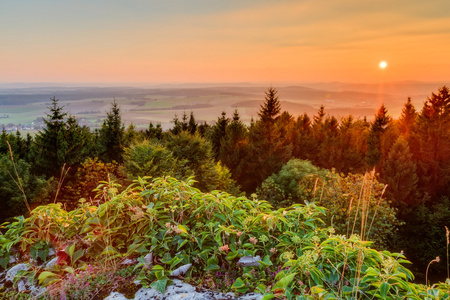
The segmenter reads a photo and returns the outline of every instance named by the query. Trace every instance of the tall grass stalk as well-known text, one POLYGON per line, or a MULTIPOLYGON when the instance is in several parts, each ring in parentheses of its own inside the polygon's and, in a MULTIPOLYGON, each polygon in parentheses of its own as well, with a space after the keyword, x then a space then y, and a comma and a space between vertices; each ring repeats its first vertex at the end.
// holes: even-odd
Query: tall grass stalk
POLYGON ((449 264, 449 250, 450 238, 450 234, 449 230, 447 226, 445 226, 446 231, 447 251, 447 278, 450 279, 449 264))
POLYGON ((425 283, 427 287, 427 292, 428 290, 428 274, 429 268, 432 263, 436 263, 440 262, 440 258, 438 255, 436 258, 430 261, 427 267, 426 272, 426 279, 425 283))
POLYGON ((6 142, 8 145, 12 163, 17 177, 17 179, 8 172, 11 177, 16 184, 18 186, 24 197, 24 201, 29 213, 31 213, 31 209, 28 202, 27 197, 24 190, 20 177, 17 170, 13 155, 13 152, 11 146, 7 140, 6 142))
POLYGON ((58 185, 54 200, 53 204, 54 203, 55 204, 60 191, 62 187, 63 182, 68 173, 70 169, 70 167, 66 169, 65 170, 66 165, 64 162, 64 165, 62 167, 60 178, 58 182, 58 185))

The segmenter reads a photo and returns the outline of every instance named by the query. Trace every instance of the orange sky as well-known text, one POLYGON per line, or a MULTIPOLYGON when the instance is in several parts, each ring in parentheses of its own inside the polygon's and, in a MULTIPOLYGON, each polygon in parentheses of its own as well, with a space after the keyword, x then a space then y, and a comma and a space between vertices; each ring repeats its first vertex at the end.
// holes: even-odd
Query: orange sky
POLYGON ((450 80, 450 1, 434 0, 359 1, 317 0, 313 1, 285 0, 164 0, 158 1, 146 0, 111 0, 69 1, 51 0, 30 1, 8 1, 0 6, 0 82, 91 82, 130 83, 191 82, 304 82, 325 81, 372 82, 406 80, 437 81, 450 80), (384 71, 377 66, 383 59, 389 63, 384 71))

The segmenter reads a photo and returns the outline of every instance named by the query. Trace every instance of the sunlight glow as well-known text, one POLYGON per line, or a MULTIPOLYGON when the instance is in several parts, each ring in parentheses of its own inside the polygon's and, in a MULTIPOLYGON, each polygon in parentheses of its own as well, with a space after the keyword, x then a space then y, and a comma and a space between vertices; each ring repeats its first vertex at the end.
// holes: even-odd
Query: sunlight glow
POLYGON ((387 62, 386 61, 382 61, 379 63, 379 67, 382 69, 385 69, 387 66, 387 62))

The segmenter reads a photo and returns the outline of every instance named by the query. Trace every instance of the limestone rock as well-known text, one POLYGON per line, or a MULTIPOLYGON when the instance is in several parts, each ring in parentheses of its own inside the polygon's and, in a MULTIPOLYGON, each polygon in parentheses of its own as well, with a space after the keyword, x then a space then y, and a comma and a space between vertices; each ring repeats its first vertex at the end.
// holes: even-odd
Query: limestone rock
POLYGON ((48 262, 47 263, 45 267, 45 269, 49 270, 50 269, 54 268, 56 266, 58 258, 56 257, 54 258, 48 262))
POLYGON ((174 270, 173 269, 172 276, 181 276, 185 274, 186 274, 186 273, 192 265, 193 264, 188 264, 184 265, 174 270))
POLYGON ((22 270, 29 270, 30 268, 31 267, 27 264, 23 263, 16 265, 7 271, 6 278, 5 276, 6 281, 10 281, 12 282, 17 273, 18 272, 22 270))
POLYGON ((107 297, 103 299, 105 300, 128 300, 128 298, 127 298, 122 294, 118 292, 114 292, 112 293, 107 297))
POLYGON ((239 259, 238 264, 242 265, 244 267, 254 266, 258 267, 260 264, 261 263, 257 262, 261 260, 261 257, 259 255, 255 257, 251 256, 245 256, 239 259))

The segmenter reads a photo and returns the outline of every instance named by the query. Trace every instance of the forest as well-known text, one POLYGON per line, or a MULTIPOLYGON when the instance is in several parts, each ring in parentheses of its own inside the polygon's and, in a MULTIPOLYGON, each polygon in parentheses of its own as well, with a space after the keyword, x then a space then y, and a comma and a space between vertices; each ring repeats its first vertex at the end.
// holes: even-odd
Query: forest
POLYGON ((248 126, 241 121, 238 108, 230 117, 224 111, 213 124, 196 122, 194 112, 174 116, 172 129, 164 132, 159 124, 150 123, 146 130, 138 130, 132 125, 127 127, 122 123, 120 105, 113 100, 101 127, 95 130, 79 125, 76 118, 67 113, 54 96, 44 120, 46 127, 34 136, 3 131, 0 135, 0 200, 2 205, 0 220, 3 234, 22 214, 26 218, 32 216, 34 210, 42 206, 60 203, 60 208, 68 212, 75 211, 85 203, 99 207, 107 201, 106 187, 113 187, 117 194, 127 192, 130 185, 143 180, 170 178, 191 183, 193 188, 206 195, 223 191, 234 197, 264 200, 275 210, 300 205, 324 207, 325 213, 321 220, 342 236, 358 235, 362 241, 373 241, 372 247, 378 251, 387 250, 404 255, 412 264, 407 267, 413 271, 417 283, 445 281, 448 277, 448 228, 450 224, 450 96, 450 90, 444 85, 428 97, 421 108, 415 108, 410 99, 406 99, 400 118, 392 119, 385 105, 380 106, 372 122, 349 115, 340 119, 328 114, 323 105, 314 116, 303 115, 295 116, 282 109, 276 88, 269 87, 262 97, 258 115, 248 126), (440 256, 440 263, 429 263, 440 256), (364 215, 364 209, 371 214, 364 215))

